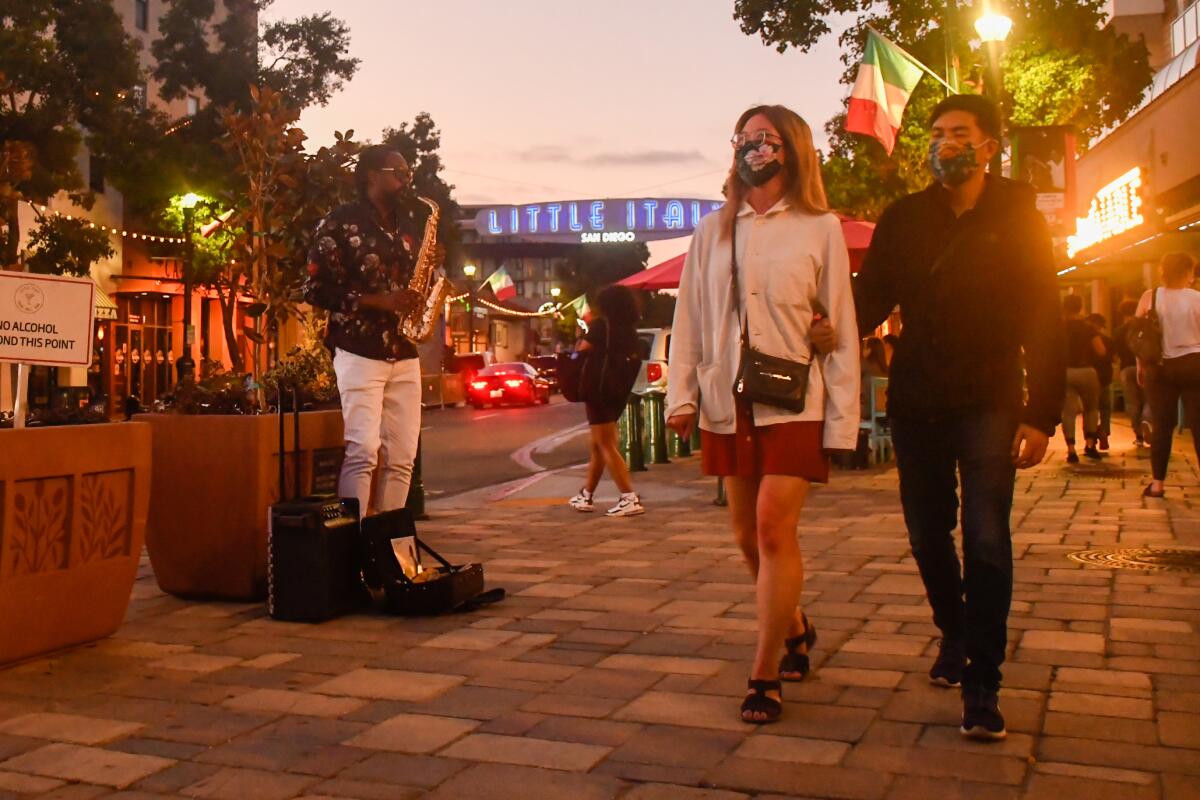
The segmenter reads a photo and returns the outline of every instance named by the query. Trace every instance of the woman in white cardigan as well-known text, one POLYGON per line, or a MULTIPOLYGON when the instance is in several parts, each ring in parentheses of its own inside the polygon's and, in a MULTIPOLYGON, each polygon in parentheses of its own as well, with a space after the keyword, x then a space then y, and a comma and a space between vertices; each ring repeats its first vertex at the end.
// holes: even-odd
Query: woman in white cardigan
POLYGON ((803 584, 803 565, 797 537, 798 519, 811 483, 828 481, 830 452, 854 450, 859 422, 859 346, 848 256, 838 217, 829 212, 810 129, 798 115, 783 106, 758 106, 744 112, 735 126, 733 164, 726 183, 727 205, 698 224, 683 271, 673 327, 667 405, 668 425, 683 436, 700 424, 704 473, 725 477, 734 535, 757 584, 758 644, 741 718, 750 723, 773 722, 782 714, 781 680, 801 680, 809 670, 808 653, 815 641, 815 629, 798 607, 803 584), (743 329, 750 346, 767 354, 810 365, 803 411, 735 399, 734 384, 739 364, 743 329), (814 353, 813 340, 825 336, 827 354, 814 353), (731 256, 736 242, 736 280, 731 256))

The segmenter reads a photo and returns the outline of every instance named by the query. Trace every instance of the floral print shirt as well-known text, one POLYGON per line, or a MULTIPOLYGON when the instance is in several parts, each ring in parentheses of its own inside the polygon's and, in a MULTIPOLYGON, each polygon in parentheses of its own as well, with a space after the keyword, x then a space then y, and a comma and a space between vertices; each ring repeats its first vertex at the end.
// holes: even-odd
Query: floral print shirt
POLYGON ((406 288, 411 278, 426 216, 413 202, 403 202, 397 212, 397 225, 394 231, 386 230, 370 201, 362 200, 338 207, 319 223, 309 257, 305 296, 309 303, 330 312, 326 343, 331 350, 337 348, 371 359, 394 361, 417 357, 416 347, 398 333, 399 317, 396 313, 372 308, 360 308, 358 302, 363 295, 396 291, 406 288))

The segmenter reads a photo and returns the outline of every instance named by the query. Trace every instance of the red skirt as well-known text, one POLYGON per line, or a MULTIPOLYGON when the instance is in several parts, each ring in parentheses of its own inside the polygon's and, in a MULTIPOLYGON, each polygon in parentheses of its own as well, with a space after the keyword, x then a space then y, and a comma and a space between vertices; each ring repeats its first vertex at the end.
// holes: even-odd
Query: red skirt
POLYGON ((756 478, 766 475, 783 475, 799 477, 815 483, 828 483, 830 462, 823 449, 823 421, 798 421, 754 427, 750 404, 737 402, 735 434, 720 434, 701 429, 702 473, 715 476, 756 478))

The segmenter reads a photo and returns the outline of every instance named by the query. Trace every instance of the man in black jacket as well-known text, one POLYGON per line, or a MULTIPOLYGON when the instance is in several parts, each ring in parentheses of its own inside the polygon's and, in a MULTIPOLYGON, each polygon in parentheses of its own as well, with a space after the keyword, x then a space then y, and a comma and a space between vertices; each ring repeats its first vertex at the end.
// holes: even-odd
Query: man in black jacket
POLYGON ((860 330, 870 333, 899 305, 904 325, 891 367, 889 409, 900 478, 900 493, 912 547, 942 639, 930 676, 934 684, 963 687, 963 735, 998 740, 1006 735, 997 700, 1006 645, 1013 576, 1010 520, 1016 469, 1039 464, 1062 413, 1065 375, 1064 350, 1050 237, 1030 186, 985 174, 985 167, 1000 146, 1000 120, 995 104, 977 95, 953 95, 940 103, 931 116, 930 168, 936 180, 928 189, 900 199, 883 213, 855 287, 860 330), (962 480, 963 563, 960 567, 953 540, 958 507, 957 476, 962 480))

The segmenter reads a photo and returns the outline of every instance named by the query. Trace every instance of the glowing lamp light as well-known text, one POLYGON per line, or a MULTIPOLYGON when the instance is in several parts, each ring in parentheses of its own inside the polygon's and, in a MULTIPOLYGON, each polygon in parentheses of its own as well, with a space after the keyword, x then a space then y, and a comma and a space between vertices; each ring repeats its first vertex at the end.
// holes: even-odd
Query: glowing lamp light
POLYGON ((1012 19, 1002 14, 987 10, 981 17, 976 20, 975 25, 976 30, 983 42, 1004 42, 1007 38, 1013 25, 1012 19))
POLYGON ((476 275, 477 269, 476 265, 470 264, 465 264, 463 267, 463 272, 464 276, 468 278, 472 278, 476 275))
POLYGON ((554 298, 558 298, 561 294, 561 288, 556 286, 555 286, 550 289, 550 295, 554 298))
POLYGON ((1143 202, 1141 194, 1142 181, 1140 168, 1135 167, 1098 191, 1091 201, 1087 217, 1076 219, 1076 233, 1068 237, 1067 255, 1072 258, 1081 251, 1144 224, 1145 220, 1142 210, 1143 202))
POLYGON ((186 209, 193 209, 198 203, 202 199, 201 196, 193 192, 189 192, 181 197, 179 203, 181 208, 186 209))

